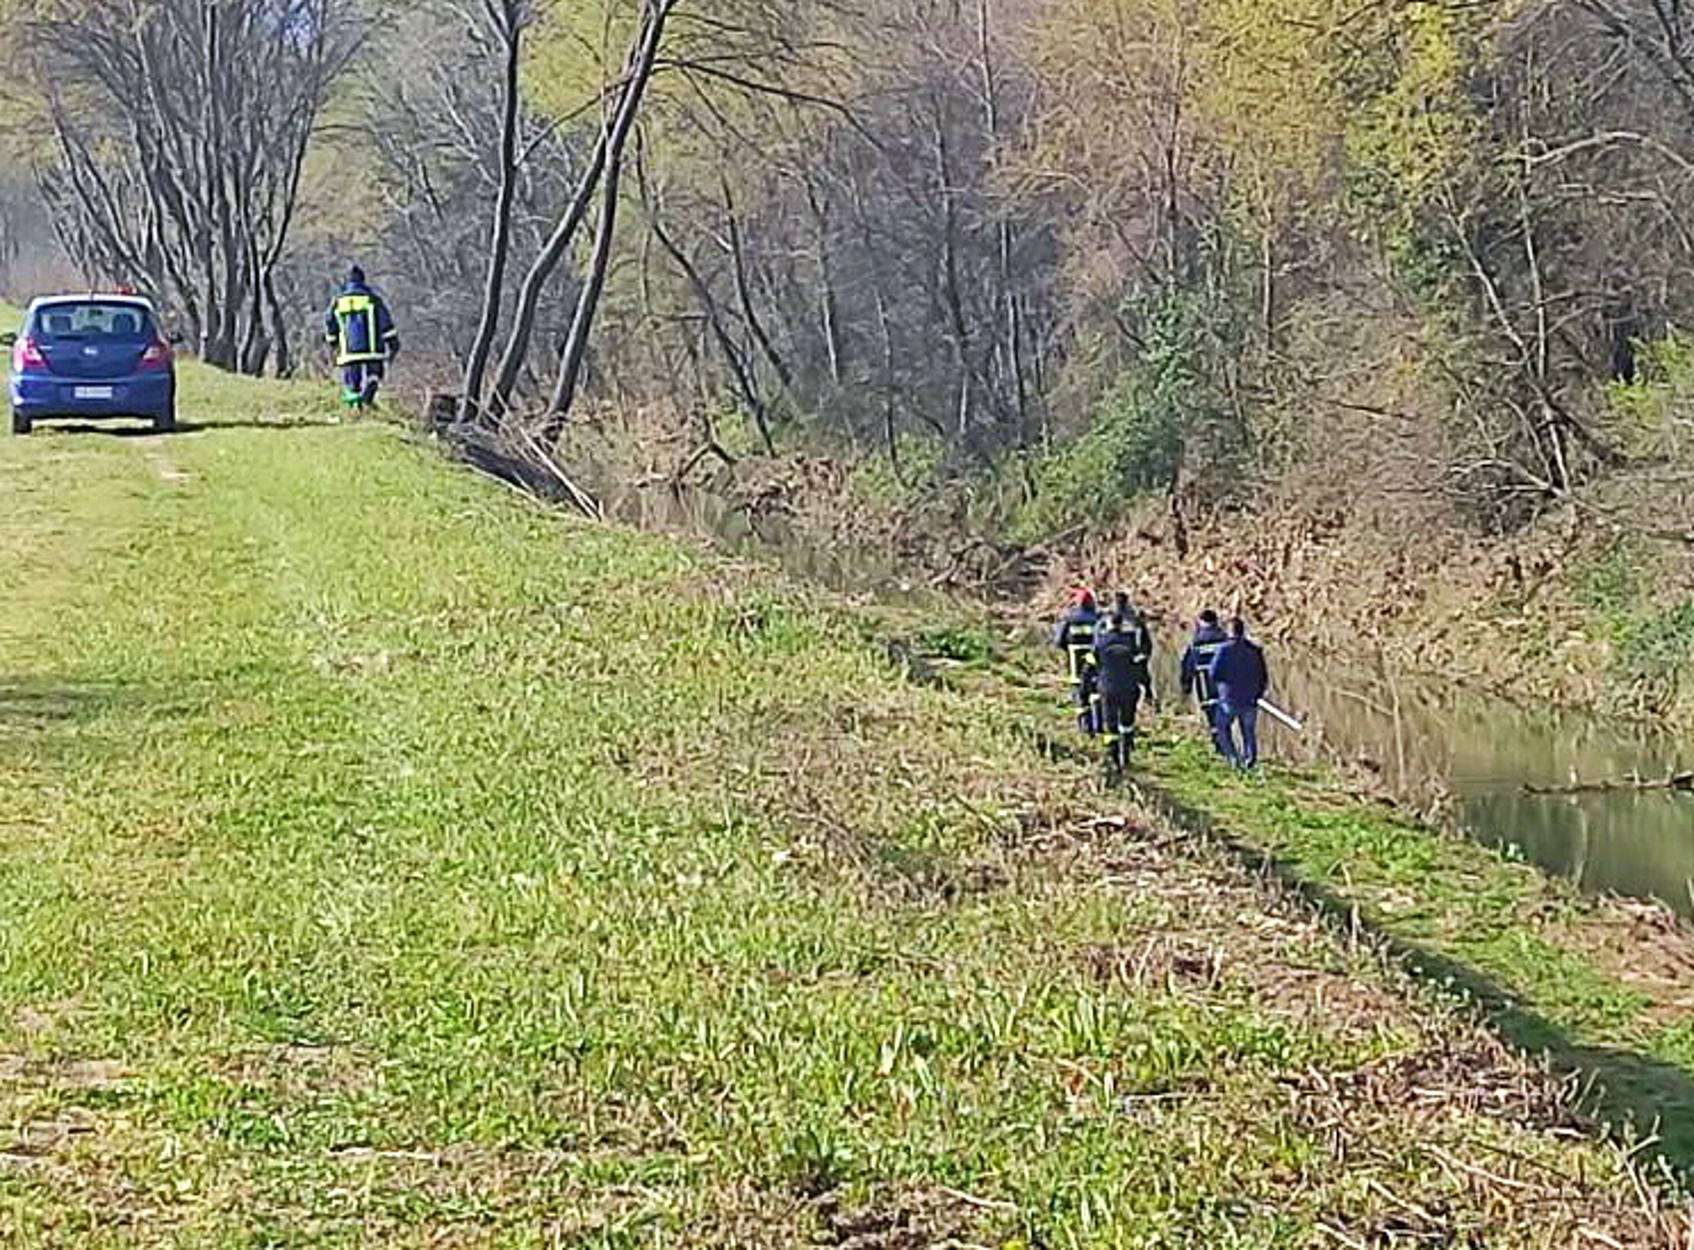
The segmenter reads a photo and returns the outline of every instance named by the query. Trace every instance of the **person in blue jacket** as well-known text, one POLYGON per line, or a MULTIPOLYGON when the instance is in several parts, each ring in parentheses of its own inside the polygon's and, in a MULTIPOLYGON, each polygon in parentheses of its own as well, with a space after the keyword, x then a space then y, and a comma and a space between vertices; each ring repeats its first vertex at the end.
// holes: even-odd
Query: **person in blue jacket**
POLYGON ((342 371, 343 404, 355 410, 368 409, 374 404, 387 362, 397 355, 400 345, 399 336, 386 302, 367 284, 363 270, 355 264, 324 317, 325 341, 334 349, 336 366, 342 371))
POLYGON ((1093 591, 1087 587, 1079 587, 1073 594, 1070 607, 1058 623, 1055 633, 1055 645, 1067 654, 1068 674, 1078 712, 1077 718, 1080 731, 1086 736, 1092 736, 1096 728, 1096 665, 1094 648, 1100 621, 1100 614, 1093 591))
POLYGON ((1180 682, 1183 696, 1194 698, 1203 720, 1215 744, 1222 751, 1217 732, 1217 694, 1210 670, 1212 660, 1229 639, 1221 625, 1218 613, 1210 608, 1200 613, 1193 636, 1181 659, 1180 682))
POLYGON ((1210 675, 1218 696, 1216 732, 1219 749, 1238 769, 1249 770, 1256 766, 1258 758, 1257 728, 1258 704, 1269 688, 1269 673, 1262 649, 1247 637, 1245 621, 1235 618, 1229 626, 1230 639, 1217 652, 1211 663, 1210 675), (1236 738, 1236 725, 1240 728, 1239 745, 1236 738))

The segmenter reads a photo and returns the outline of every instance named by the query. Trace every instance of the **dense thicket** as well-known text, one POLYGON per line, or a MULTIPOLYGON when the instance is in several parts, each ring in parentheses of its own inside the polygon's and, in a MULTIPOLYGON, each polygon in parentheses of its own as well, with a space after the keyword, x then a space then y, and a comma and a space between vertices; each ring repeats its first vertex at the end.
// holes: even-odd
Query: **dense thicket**
POLYGON ((402 6, 337 0, 11 0, 15 77, 39 100, 32 167, 70 252, 92 275, 141 277, 192 323, 209 358, 246 367, 289 363, 285 328, 356 252, 395 300, 411 344, 462 398, 462 416, 499 425, 542 414, 552 435, 598 403, 644 414, 643 430, 684 434, 679 454, 808 447, 886 459, 906 483, 937 476, 1016 482, 1022 524, 1039 533, 1110 515, 1128 495, 1160 491, 1179 504, 1225 500, 1272 481, 1439 498, 1485 525, 1511 525, 1617 471, 1655 463, 1680 482, 1680 411, 1641 390, 1679 386, 1679 329, 1694 312, 1694 11, 1668 0, 869 0, 422 0, 402 6))

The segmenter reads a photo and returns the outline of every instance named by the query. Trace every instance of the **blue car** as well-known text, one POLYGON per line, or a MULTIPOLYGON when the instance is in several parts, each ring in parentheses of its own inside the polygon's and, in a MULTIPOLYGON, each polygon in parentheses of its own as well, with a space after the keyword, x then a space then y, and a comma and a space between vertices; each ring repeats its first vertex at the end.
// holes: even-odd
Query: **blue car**
POLYGON ((0 336, 12 349, 10 399, 13 434, 28 434, 36 422, 53 418, 102 419, 128 417, 148 419, 160 433, 176 427, 176 383, 173 344, 161 331, 152 304, 144 298, 131 295, 91 294, 39 298, 28 307, 21 334, 0 336))

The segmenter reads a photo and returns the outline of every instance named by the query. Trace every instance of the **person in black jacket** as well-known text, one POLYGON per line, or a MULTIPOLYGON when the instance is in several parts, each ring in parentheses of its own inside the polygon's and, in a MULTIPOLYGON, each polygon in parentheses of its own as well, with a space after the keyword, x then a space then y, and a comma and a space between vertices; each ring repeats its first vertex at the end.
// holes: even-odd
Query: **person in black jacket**
POLYGON ((1080 731, 1087 737, 1095 733, 1096 675, 1095 645, 1098 633, 1100 616, 1093 590, 1081 586, 1073 594, 1071 606, 1055 630, 1055 645, 1066 653, 1080 731))
POLYGON ((1110 760, 1117 769, 1125 767, 1133 747, 1137 715, 1143 696, 1156 705, 1151 673, 1152 645, 1151 632, 1141 617, 1121 595, 1106 626, 1094 644, 1101 706, 1099 732, 1109 737, 1110 760))

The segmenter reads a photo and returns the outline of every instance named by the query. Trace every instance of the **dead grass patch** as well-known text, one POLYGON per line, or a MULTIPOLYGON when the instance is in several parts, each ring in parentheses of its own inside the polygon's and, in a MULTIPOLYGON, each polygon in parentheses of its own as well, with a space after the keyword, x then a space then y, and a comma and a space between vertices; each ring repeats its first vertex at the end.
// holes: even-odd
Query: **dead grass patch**
POLYGON ((1004 1211, 1016 1208, 933 1187, 913 1186, 882 1186, 861 1200, 851 1200, 836 1190, 813 1199, 812 1210, 817 1229, 811 1244, 849 1250, 934 1250, 939 1247, 967 1244, 985 1211, 997 1208, 1004 1211))
POLYGON ((1600 900, 1584 913, 1571 938, 1605 974, 1645 995, 1651 1001, 1645 1017, 1656 1024, 1674 1024, 1686 1019, 1694 1012, 1694 931, 1661 903, 1611 897, 1600 900))

